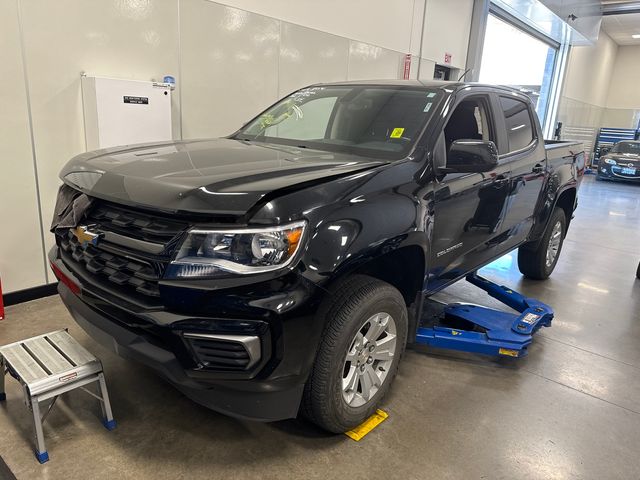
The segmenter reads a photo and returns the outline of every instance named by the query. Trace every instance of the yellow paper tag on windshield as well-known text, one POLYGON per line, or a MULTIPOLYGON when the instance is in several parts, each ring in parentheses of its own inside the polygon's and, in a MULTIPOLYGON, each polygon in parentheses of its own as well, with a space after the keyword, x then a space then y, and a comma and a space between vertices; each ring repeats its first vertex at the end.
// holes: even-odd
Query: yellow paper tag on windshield
POLYGON ((394 128, 390 136, 390 138, 401 138, 404 131, 404 128, 394 128))

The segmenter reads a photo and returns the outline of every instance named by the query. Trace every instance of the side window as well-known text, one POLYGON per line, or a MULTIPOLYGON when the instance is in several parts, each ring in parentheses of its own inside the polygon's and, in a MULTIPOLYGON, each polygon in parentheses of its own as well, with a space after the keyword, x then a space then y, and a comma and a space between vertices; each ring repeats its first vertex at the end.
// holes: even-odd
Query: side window
POLYGON ((513 98, 504 97, 500 97, 500 102, 504 113, 508 142, 508 152, 513 152, 523 149, 532 143, 534 139, 534 130, 529 107, 527 103, 513 98))
POLYGON ((447 153, 453 141, 460 140, 469 140, 467 139, 490 141, 496 142, 494 131, 491 124, 487 98, 482 97, 471 97, 460 102, 455 109, 448 121, 444 129, 444 146, 447 153))
POLYGON ((337 99, 337 97, 324 97, 309 101, 286 112, 287 118, 273 126, 269 127, 265 130, 265 136, 275 136, 295 140, 320 140, 324 139, 329 120, 337 99), (300 121, 306 116, 306 121, 300 121))

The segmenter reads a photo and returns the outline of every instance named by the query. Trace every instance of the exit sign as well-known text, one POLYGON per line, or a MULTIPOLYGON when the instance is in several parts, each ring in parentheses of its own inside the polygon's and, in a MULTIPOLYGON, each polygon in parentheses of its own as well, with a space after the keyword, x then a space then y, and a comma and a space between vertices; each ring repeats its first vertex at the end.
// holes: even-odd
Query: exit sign
POLYGON ((444 63, 447 64, 451 64, 452 60, 452 54, 448 53, 445 53, 444 58, 444 63))

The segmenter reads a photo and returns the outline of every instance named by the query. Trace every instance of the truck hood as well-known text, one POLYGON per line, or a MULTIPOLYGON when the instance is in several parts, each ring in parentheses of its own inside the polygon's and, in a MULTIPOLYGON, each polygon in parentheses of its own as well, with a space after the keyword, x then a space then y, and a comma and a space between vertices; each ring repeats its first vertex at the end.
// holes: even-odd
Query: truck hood
POLYGON ((180 211, 235 216, 244 215, 265 197, 269 198, 313 184, 375 167, 388 162, 358 156, 257 142, 251 143, 230 139, 215 139, 134 145, 88 152, 74 157, 61 171, 61 180, 91 196, 115 202, 175 212, 180 211))

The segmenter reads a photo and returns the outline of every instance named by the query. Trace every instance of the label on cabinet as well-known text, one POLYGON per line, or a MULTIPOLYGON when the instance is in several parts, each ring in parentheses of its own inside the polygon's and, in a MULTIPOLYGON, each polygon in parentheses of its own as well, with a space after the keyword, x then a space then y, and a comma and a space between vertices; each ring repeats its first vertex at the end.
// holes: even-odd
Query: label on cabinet
POLYGON ((133 104, 145 104, 145 105, 149 103, 149 101, 148 97, 128 96, 124 96, 123 99, 124 99, 124 103, 133 104))

